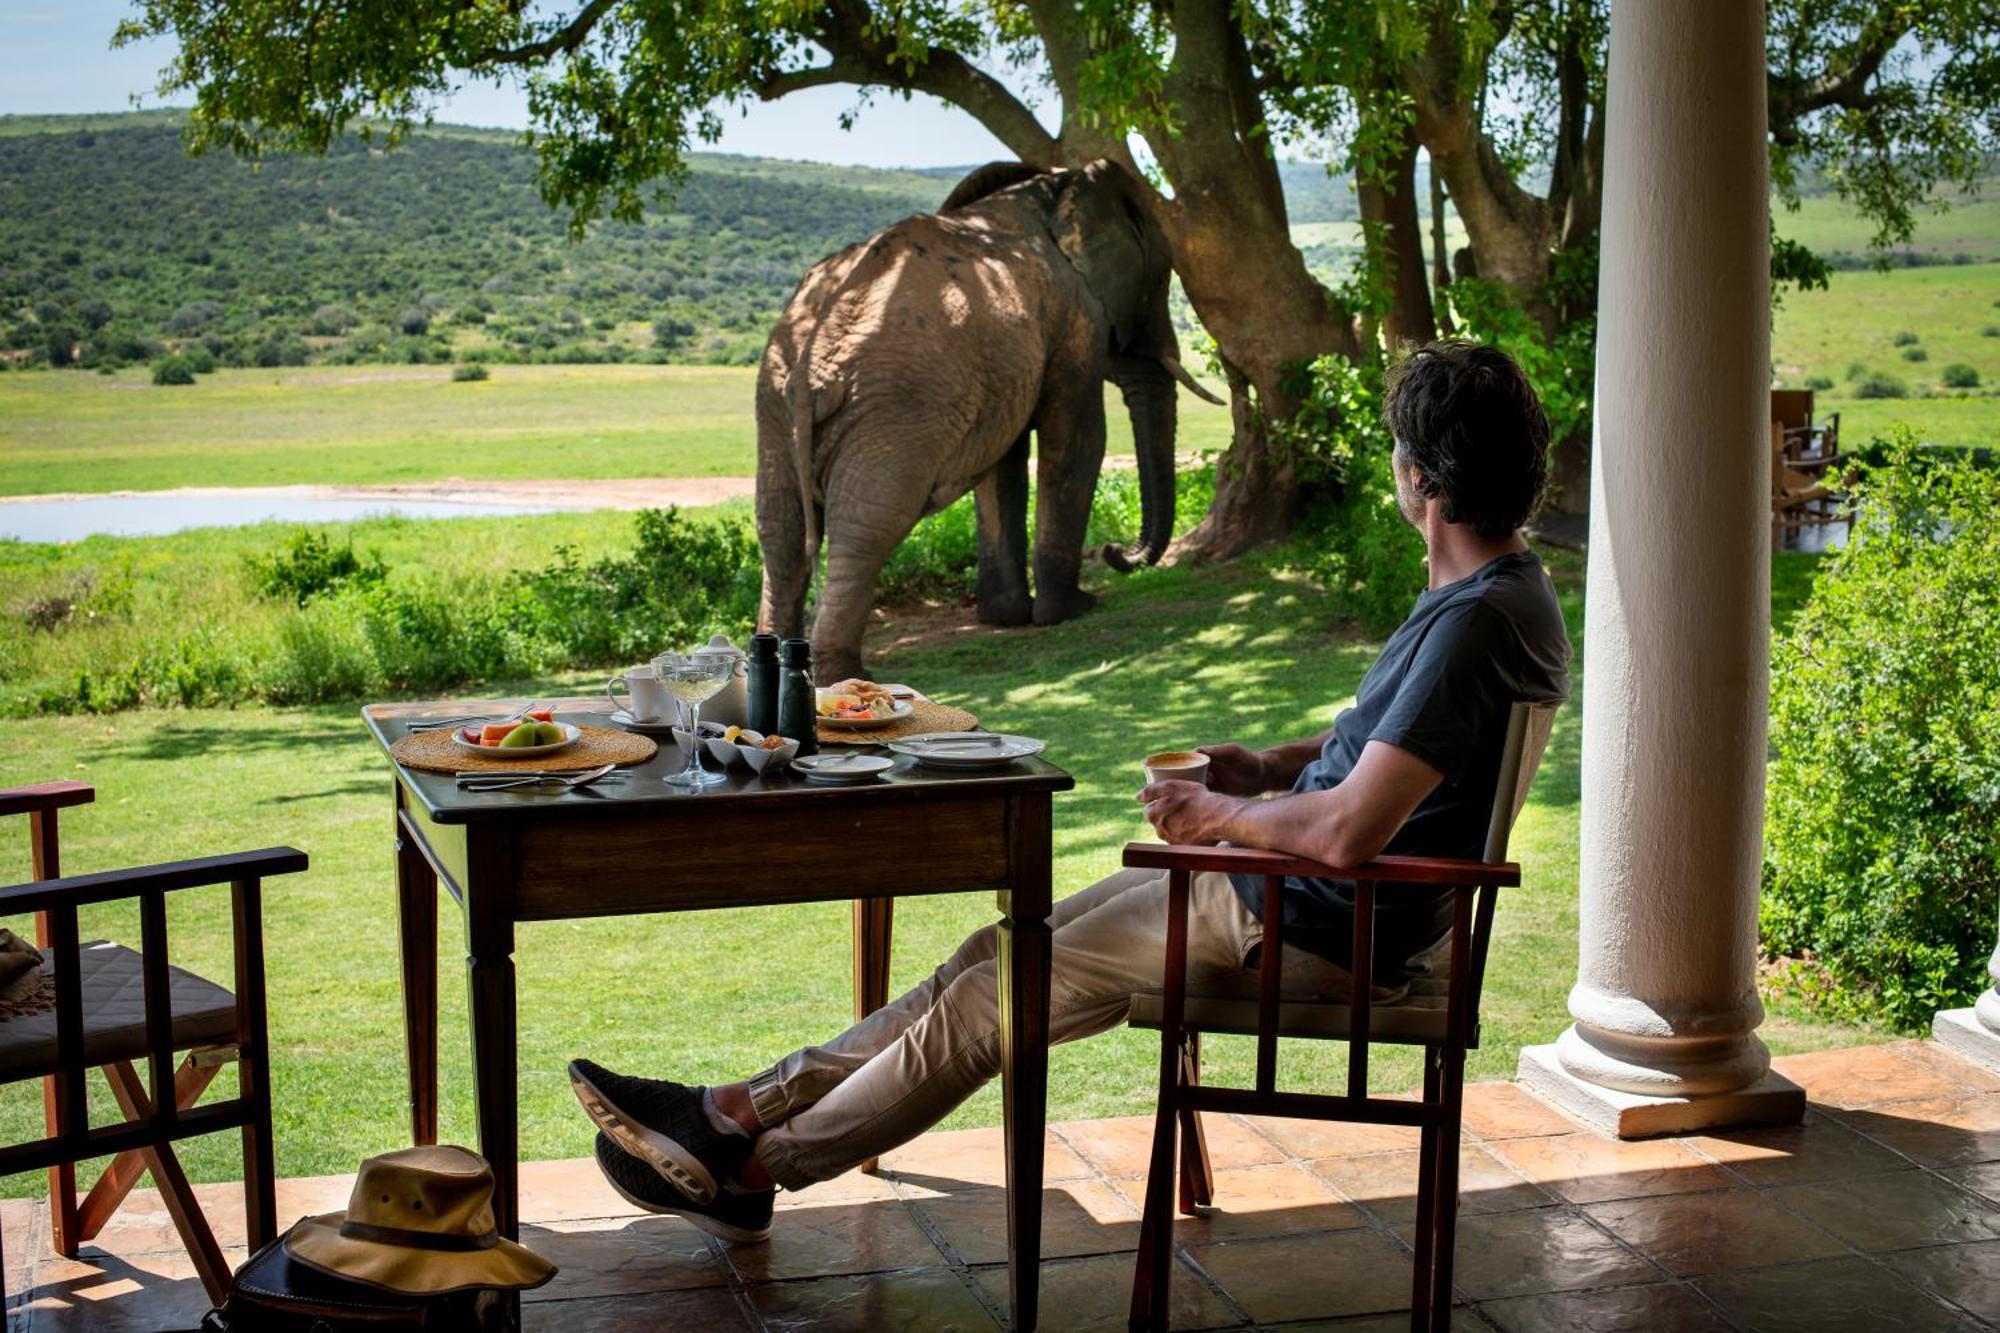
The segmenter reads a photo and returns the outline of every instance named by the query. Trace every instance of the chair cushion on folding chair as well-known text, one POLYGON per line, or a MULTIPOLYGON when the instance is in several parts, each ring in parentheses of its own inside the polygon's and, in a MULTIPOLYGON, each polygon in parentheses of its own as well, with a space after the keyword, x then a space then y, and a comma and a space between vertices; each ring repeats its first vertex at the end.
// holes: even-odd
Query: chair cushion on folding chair
MULTIPOLYGON (((1393 1003, 1377 1003, 1370 1006, 1369 1042, 1426 1045, 1444 1041, 1447 1018, 1443 983, 1417 981, 1407 996, 1393 1003)), ((1254 995, 1189 993, 1184 1002, 1184 1027, 1198 1031, 1256 1035, 1260 1005, 1254 995)), ((1281 999, 1278 1008, 1278 1031, 1281 1036, 1345 1040, 1349 1034, 1349 1006, 1343 1001, 1281 999)), ((1159 1029, 1164 1017, 1163 992, 1156 987, 1134 994, 1127 1021, 1136 1028, 1159 1029)))
MULTIPOLYGON (((141 1058, 147 1053, 141 954, 120 945, 100 941, 83 945, 79 953, 86 1065, 95 1067, 121 1060, 141 1058)), ((173 1042, 177 1050, 236 1040, 235 998, 227 990, 172 965, 168 973, 173 1042)), ((53 1008, 39 1013, 0 1020, 0 1082, 9 1082, 57 1071, 57 1014, 53 1008)), ((45 950, 44 969, 53 968, 54 952, 45 950)))

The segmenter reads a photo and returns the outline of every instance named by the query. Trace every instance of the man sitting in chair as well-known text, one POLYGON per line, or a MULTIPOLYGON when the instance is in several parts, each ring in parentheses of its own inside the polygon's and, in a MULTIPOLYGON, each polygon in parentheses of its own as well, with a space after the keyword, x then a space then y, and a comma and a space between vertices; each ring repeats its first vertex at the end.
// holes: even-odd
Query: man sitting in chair
MULTIPOLYGON (((1519 532, 1544 488, 1550 425, 1524 374, 1502 351, 1451 340, 1417 350, 1392 371, 1386 404, 1399 506, 1428 546, 1429 585, 1361 681, 1356 700, 1325 733, 1258 752, 1233 743, 1208 746, 1210 783, 1159 781, 1139 792, 1148 819, 1166 842, 1269 848, 1341 867, 1386 853, 1477 859, 1482 850, 1513 701, 1564 698, 1570 643, 1550 580, 1519 532)), ((746 1081, 705 1088, 612 1072, 581 1058, 568 1067, 575 1092, 598 1128, 598 1165, 623 1198, 648 1211, 678 1214, 728 1241, 758 1241, 769 1235, 775 1187, 805 1188, 915 1139, 999 1072, 994 927, 975 932, 923 983, 826 1043, 796 1051, 746 1081)), ((1168 872, 1126 869, 1054 905, 1050 1041, 1065 1042, 1121 1026, 1136 992, 1160 985, 1167 930, 1168 872)), ((1283 906, 1286 984, 1338 999, 1347 995, 1354 899, 1348 882, 1289 880, 1283 906)), ((1254 975, 1261 934, 1262 884, 1207 872, 1191 877, 1188 983, 1225 983, 1254 975)), ((1400 893, 1376 906, 1374 977, 1392 988, 1450 931, 1449 889, 1400 893)))

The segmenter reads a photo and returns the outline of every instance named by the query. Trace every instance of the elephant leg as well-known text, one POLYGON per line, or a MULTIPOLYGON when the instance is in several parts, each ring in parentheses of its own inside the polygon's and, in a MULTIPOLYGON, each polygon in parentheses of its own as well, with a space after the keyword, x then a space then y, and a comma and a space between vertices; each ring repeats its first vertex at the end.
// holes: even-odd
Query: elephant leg
POLYGON ((979 622, 990 625, 1013 626, 1029 623, 1033 613, 1028 585, 1026 539, 1030 435, 1025 431, 1006 456, 975 488, 978 535, 978 578, 976 600, 979 622))
POLYGON ((812 631, 814 679, 824 684, 863 675, 861 642, 874 601, 876 579, 892 551, 915 521, 914 516, 900 531, 885 535, 868 531, 849 534, 829 533, 827 543, 827 567, 812 631))
POLYGON ((1056 624, 1089 610, 1098 600, 1079 586, 1081 561, 1095 487, 1104 455, 1106 427, 1101 382, 1093 378, 1086 388, 1047 398, 1037 417, 1038 434, 1034 622, 1040 625, 1056 624))

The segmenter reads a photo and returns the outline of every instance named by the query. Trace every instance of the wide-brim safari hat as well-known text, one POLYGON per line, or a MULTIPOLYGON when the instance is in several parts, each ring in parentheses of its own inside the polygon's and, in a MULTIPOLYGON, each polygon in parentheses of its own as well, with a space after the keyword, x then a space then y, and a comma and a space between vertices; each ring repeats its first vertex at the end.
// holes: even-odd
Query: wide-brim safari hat
POLYGON ((404 1294, 433 1295, 480 1288, 523 1289, 539 1286, 555 1275, 556 1266, 522 1246, 499 1236, 492 1207, 493 1177, 489 1164, 477 1154, 454 1145, 409 1148, 367 1159, 360 1167, 347 1211, 301 1219, 284 1242, 290 1256, 313 1268, 404 1294))

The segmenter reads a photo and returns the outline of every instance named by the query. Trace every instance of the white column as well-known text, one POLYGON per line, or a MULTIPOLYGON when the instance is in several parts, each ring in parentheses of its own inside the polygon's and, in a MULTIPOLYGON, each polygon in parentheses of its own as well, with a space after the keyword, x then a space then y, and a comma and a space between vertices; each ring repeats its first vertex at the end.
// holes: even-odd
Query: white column
POLYGON ((1575 1023, 1552 1045, 1522 1051, 1521 1081, 1585 1121, 1625 1137, 1803 1115, 1803 1093, 1768 1070, 1754 970, 1761 852, 1769 629, 1769 310, 1765 63, 1763 9, 1755 0, 1613 0, 1584 659, 1579 976, 1568 1003, 1575 1023))
POLYGON ((2000 948, 1989 959, 1988 970, 1992 983, 1971 1008, 1939 1012, 1934 1017, 1933 1038, 1957 1053, 1995 1070, 2000 1070, 2000 948))

